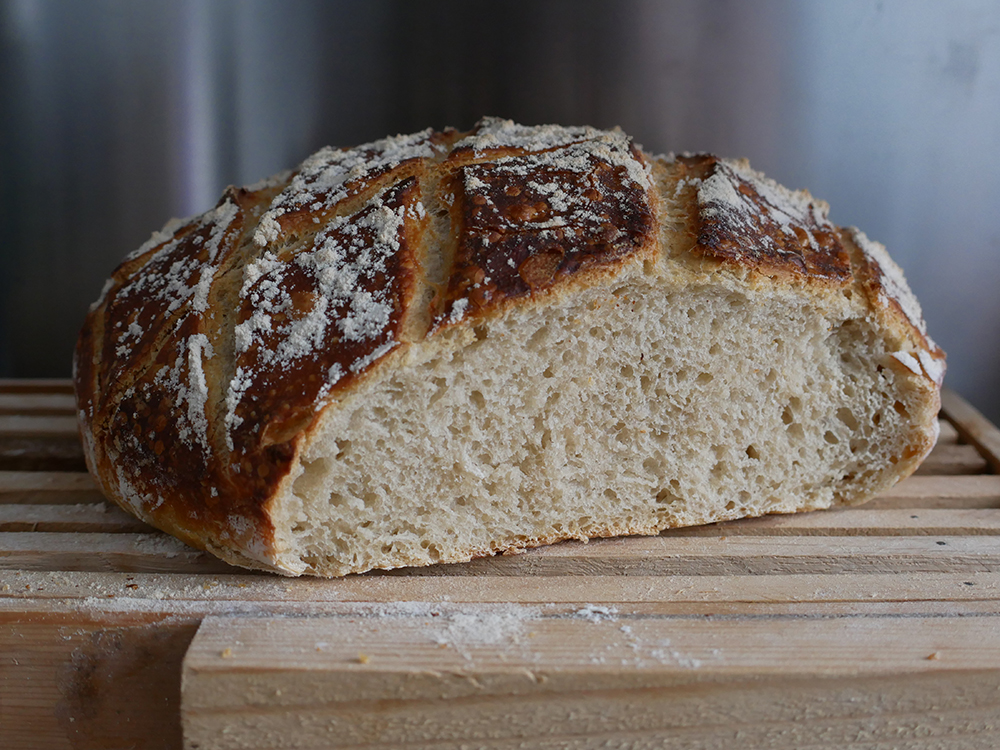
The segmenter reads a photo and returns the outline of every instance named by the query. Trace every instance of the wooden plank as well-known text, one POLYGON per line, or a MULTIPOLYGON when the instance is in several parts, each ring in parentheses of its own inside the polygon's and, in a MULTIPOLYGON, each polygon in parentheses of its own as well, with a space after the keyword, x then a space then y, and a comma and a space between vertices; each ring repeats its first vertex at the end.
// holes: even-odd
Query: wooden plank
MULTIPOLYGON (((106 612, 89 603, 101 595, 88 586, 90 596, 80 601, 85 609, 61 598, 23 601, 19 611, 0 606, 0 653, 4 653, 4 679, 0 680, 0 705, 6 710, 0 726, 0 747, 7 749, 54 747, 133 747, 174 748, 180 746, 179 704, 182 657, 204 612, 243 614, 261 603, 219 600, 219 586, 203 590, 200 580, 192 587, 190 576, 138 574, 135 579, 176 580, 177 586, 156 591, 163 599, 111 601, 112 609, 106 612), (203 602, 179 602, 173 597, 195 589, 203 591, 203 602), (145 610, 143 604, 161 608, 145 610)), ((717 616, 762 617, 789 614, 815 619, 817 606, 828 617, 848 615, 930 617, 948 616, 948 611, 931 602, 899 602, 887 605, 876 602, 809 604, 810 610, 797 613, 783 605, 765 601, 733 610, 731 603, 720 603, 707 610, 697 605, 632 605, 629 612, 621 607, 597 608, 579 603, 531 608, 552 618, 611 622, 627 628, 635 613, 651 618, 667 616, 702 619, 714 610, 717 616)), ((276 593, 289 583, 300 602, 276 603, 275 613, 337 616, 345 621, 363 617, 369 621, 386 615, 386 604, 324 603, 298 590, 298 582, 262 577, 276 593)), ((986 617, 996 610, 995 602, 984 608, 971 601, 966 606, 986 617)), ((415 615, 423 605, 389 604, 393 608, 415 615)), ((451 581, 453 590, 463 582, 471 593, 479 590, 470 579, 451 581)))
POLYGON ((18 570, 7 573, 0 587, 0 610, 11 611, 112 611, 188 615, 265 612, 303 614, 358 613, 382 602, 506 602, 541 605, 602 603, 608 605, 643 603, 658 610, 699 614, 733 612, 748 604, 771 611, 819 615, 838 607, 850 612, 893 612, 953 614, 957 612, 1000 611, 1000 571, 978 573, 848 574, 657 576, 356 576, 329 580, 308 578, 292 579, 243 572, 226 574, 45 571, 18 570))
POLYGON ((55 437, 78 437, 78 424, 75 416, 43 416, 21 415, 0 415, 0 437, 40 437, 44 438, 55 437))
POLYGON ((0 504, 0 532, 49 532, 72 533, 156 533, 155 529, 125 512, 116 506, 105 503, 72 505, 10 504, 0 504))
POLYGON ((0 393, 54 393, 73 394, 73 385, 72 380, 67 378, 51 379, 28 379, 18 378, 14 379, 0 379, 0 393))
POLYGON ((671 536, 765 536, 788 535, 860 536, 949 536, 1000 535, 1000 509, 961 510, 921 509, 890 509, 872 510, 863 507, 855 508, 783 515, 775 515, 668 531, 671 536))
POLYGON ((0 436, 0 471, 58 471, 83 472, 87 470, 79 437, 75 434, 56 437, 30 437, 0 436))
POLYGON ((71 504, 104 502, 104 498, 93 479, 88 473, 78 472, 6 471, 0 471, 0 504, 13 503, 24 504, 37 503, 48 504, 67 503, 71 504))
POLYGON ((386 571, 386 575, 593 575, 738 575, 875 573, 956 572, 990 571, 1000 565, 1000 547, 989 537, 854 537, 798 536, 700 538, 664 535, 657 537, 639 537, 596 540, 589 543, 570 542, 535 549, 517 556, 481 559, 458 565, 443 565, 399 571, 386 571))
MULTIPOLYGON (((665 535, 599 540, 588 543, 568 542, 531 550, 521 555, 479 559, 466 563, 386 571, 384 575, 500 575, 648 575, 652 576, 841 573, 986 572, 1000 567, 1000 546, 988 536, 915 536, 895 537, 791 536, 689 537, 665 535)), ((165 572, 222 572, 234 569, 163 534, 67 534, 36 532, 0 532, 0 569, 165 572)))
POLYGON ((976 476, 912 476, 884 492, 862 507, 869 509, 908 508, 1000 508, 1000 475, 980 475, 976 476))
MULTIPOLYGON (((697 679, 740 676, 847 676, 927 673, 948 670, 1000 670, 1000 641, 994 637, 1000 624, 1000 612, 972 617, 846 614, 824 617, 759 613, 751 606, 738 616, 706 617, 664 614, 622 605, 612 610, 592 606, 550 609, 516 604, 389 603, 355 615, 300 618, 205 617, 188 652, 186 669, 217 676, 219 684, 230 684, 246 671, 292 672, 301 683, 276 703, 316 694, 310 684, 317 675, 334 671, 342 676, 327 687, 325 698, 334 702, 385 698, 386 675, 402 668, 412 673, 475 671, 494 676, 512 692, 537 692, 539 681, 523 681, 523 670, 560 670, 571 673, 542 683, 541 690, 573 690, 573 678, 595 669, 622 686, 636 683, 636 671, 661 684, 688 684, 697 669, 697 679), (371 657, 368 663, 357 658, 359 651, 371 657)), ((212 688, 198 702, 217 707, 243 706, 245 696, 212 688)), ((388 685, 400 700, 423 697, 425 690, 416 680, 409 685, 388 685)), ((461 680, 445 688, 454 697, 477 694, 481 687, 461 680)), ((255 702, 271 702, 265 690, 255 702)))
POLYGON ((386 607, 372 618, 205 618, 184 660, 182 690, 182 718, 186 743, 202 748, 271 747, 460 747, 472 744, 494 747, 605 747, 664 746, 731 747, 738 733, 740 746, 842 748, 858 740, 928 748, 965 733, 999 738, 995 719, 1000 709, 1000 642, 995 639, 998 617, 758 617, 716 618, 652 617, 623 611, 611 616, 593 609, 552 616, 514 604, 411 609, 386 607))
MULTIPOLYGON (((481 700, 467 699, 450 706, 443 702, 395 704, 365 717, 358 708, 344 712, 304 711, 301 723, 291 730, 291 710, 277 718, 269 714, 233 717, 218 713, 205 718, 196 714, 185 719, 185 737, 198 737, 187 746, 207 750, 211 748, 364 748, 370 750, 465 750, 472 748, 499 750, 595 750, 643 748, 698 748, 702 750, 726 750, 735 746, 784 750, 982 750, 998 746, 993 704, 960 709, 967 688, 960 677, 950 676, 921 677, 918 682, 827 680, 821 685, 800 681, 766 684, 648 689, 574 694, 569 700, 495 699, 482 706, 481 700), (817 717, 810 712, 812 704, 852 704, 855 712, 842 718, 817 717), (797 721, 770 718, 760 710, 782 704, 791 705, 807 718, 797 721), (544 711, 555 714, 559 723, 544 734, 529 737, 519 732, 535 731, 546 724, 540 717, 529 723, 528 714, 544 711), (703 723, 697 726, 664 726, 665 716, 696 713, 703 723), (447 739, 400 743, 394 738, 404 733, 435 733, 438 729, 447 739), (352 740, 374 733, 367 727, 378 727, 395 739, 387 743, 352 740), (728 717, 749 717, 737 727, 728 717), (901 704, 917 706, 913 711, 896 708, 901 704), (607 732, 590 727, 612 727, 607 732), (932 704, 931 695, 941 696, 932 704), (262 736, 274 741, 261 743, 262 736), (331 736, 342 739, 320 741, 331 736)), ((967 687, 981 703, 994 684, 989 676, 975 676, 967 687)))
POLYGON ((76 416, 75 398, 72 394, 58 393, 32 393, 24 394, 0 392, 0 415, 66 416, 76 416))
POLYGON ((181 660, 196 631, 198 619, 137 613, 104 614, 95 617, 79 611, 41 613, 28 610, 14 613, 0 611, 0 652, 4 661, 0 667, 0 746, 6 750, 25 750, 85 748, 136 748, 180 750, 182 742, 179 714, 181 660))
POLYGON ((989 571, 1000 565, 1000 547, 989 537, 837 537, 821 536, 727 537, 721 538, 672 536, 665 534, 658 537, 639 537, 596 540, 589 543, 569 542, 535 549, 516 556, 475 560, 468 563, 395 571, 385 571, 385 575, 662 575, 739 575, 875 573, 958 572, 989 571))
POLYGON ((116 534, 84 533, 67 534, 44 532, 0 532, 0 569, 171 572, 231 572, 236 569, 209 554, 190 547, 170 536, 158 532, 145 534, 120 533, 116 534))
POLYGON ((16 394, 0 392, 0 415, 76 415, 75 400, 74 395, 61 393, 46 393, 16 394))
POLYGON ((976 446, 962 444, 944 445, 937 445, 918 468, 914 474, 921 475, 947 475, 978 474, 985 473, 988 467, 987 460, 979 451, 976 446))
POLYGON ((957 430, 952 423, 943 418, 939 420, 939 437, 937 443, 938 445, 955 444, 959 442, 959 435, 957 430))
POLYGON ((955 426, 962 439, 976 446, 988 461, 993 473, 1000 474, 1000 430, 988 420, 968 402, 952 390, 945 388, 942 392, 942 409, 955 426))

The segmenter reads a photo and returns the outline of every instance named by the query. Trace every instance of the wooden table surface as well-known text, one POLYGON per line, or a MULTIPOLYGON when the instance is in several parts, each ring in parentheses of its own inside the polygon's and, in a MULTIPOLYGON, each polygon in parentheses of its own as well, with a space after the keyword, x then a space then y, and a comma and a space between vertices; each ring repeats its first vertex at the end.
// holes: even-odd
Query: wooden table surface
POLYGON ((941 442, 916 475, 860 508, 747 520, 635 538, 561 544, 513 556, 334 580, 288 579, 234 569, 146 526, 105 502, 83 466, 69 385, 66 381, 0 381, 0 749, 19 748, 480 748, 996 748, 1000 737, 1000 432, 955 393, 945 392, 941 442))

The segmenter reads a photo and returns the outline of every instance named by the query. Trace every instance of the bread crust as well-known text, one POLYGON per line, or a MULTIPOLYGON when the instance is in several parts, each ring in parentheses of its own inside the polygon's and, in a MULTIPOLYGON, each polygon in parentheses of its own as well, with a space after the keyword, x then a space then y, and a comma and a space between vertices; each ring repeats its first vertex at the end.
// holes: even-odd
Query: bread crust
MULTIPOLYGON (((897 366, 919 376, 927 396, 896 478, 906 475, 931 448, 945 355, 928 337, 916 302, 889 256, 857 230, 836 228, 827 218, 827 206, 806 193, 787 191, 739 162, 708 155, 649 157, 621 132, 548 126, 533 128, 487 118, 468 133, 423 131, 349 149, 323 149, 293 172, 251 188, 229 188, 212 212, 167 226, 122 262, 86 318, 73 361, 80 425, 89 469, 108 497, 147 522, 238 565, 298 573, 278 561, 271 505, 286 485, 325 412, 416 352, 461 345, 481 323, 518 306, 544 306, 647 265, 661 274, 719 279, 750 289, 792 285, 819 295, 858 295, 897 341, 897 366)), ((559 541, 556 535, 466 550, 453 560, 559 541)), ((655 533, 661 528, 612 523, 600 534, 655 533)))

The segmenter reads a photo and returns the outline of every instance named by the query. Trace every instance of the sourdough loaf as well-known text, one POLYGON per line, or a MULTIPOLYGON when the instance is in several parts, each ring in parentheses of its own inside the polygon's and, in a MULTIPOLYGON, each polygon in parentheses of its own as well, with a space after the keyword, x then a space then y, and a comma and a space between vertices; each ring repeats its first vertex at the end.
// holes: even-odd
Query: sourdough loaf
POLYGON ((290 173, 247 188, 229 188, 213 211, 171 223, 123 261, 90 311, 75 351, 75 384, 88 465, 107 496, 142 519, 234 564, 286 573, 336 576, 373 569, 456 561, 568 539, 657 532, 670 527, 859 503, 911 473, 935 443, 944 354, 928 338, 918 304, 886 250, 857 230, 832 225, 825 205, 804 192, 788 191, 740 162, 703 155, 653 158, 622 133, 582 127, 527 127, 487 118, 468 133, 424 131, 347 149, 322 149, 290 173))

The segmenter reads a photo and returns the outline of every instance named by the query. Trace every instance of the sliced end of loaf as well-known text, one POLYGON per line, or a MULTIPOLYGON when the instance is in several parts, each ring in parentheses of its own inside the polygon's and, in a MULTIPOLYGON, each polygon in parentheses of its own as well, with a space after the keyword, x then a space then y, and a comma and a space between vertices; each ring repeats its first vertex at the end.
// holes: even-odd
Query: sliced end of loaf
POLYGON ((752 293, 723 274, 700 280, 666 262, 656 266, 637 264, 616 278, 543 305, 519 306, 470 330, 449 331, 430 351, 416 351, 325 413, 271 508, 278 563, 289 571, 334 576, 371 569, 450 562, 557 541, 624 534, 652 534, 666 528, 861 502, 910 473, 933 445, 937 395, 934 385, 892 353, 906 342, 884 327, 859 298, 840 294, 818 296, 787 285, 752 293))

